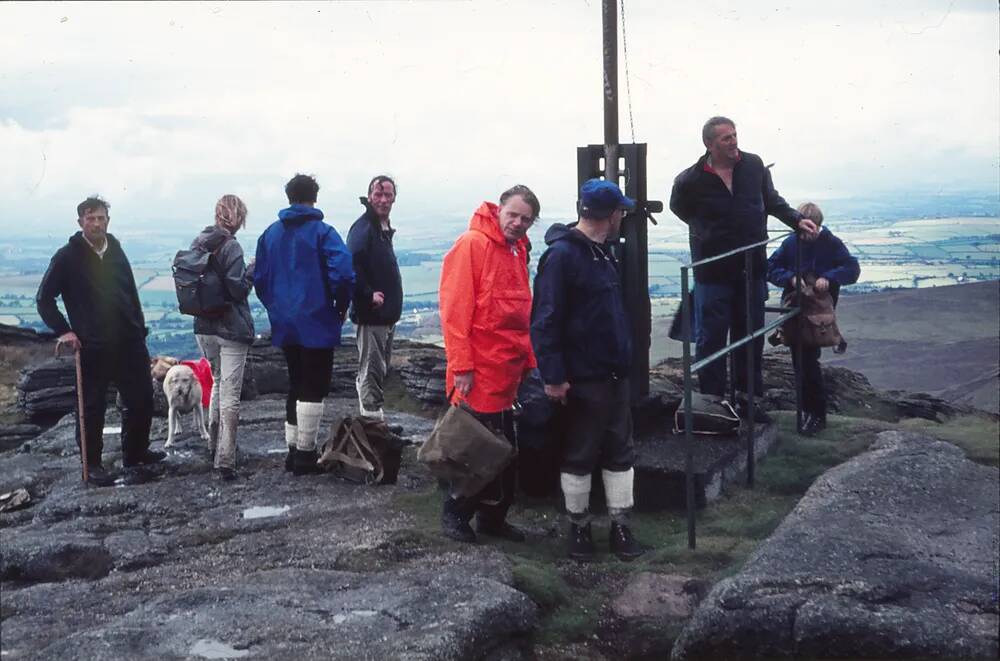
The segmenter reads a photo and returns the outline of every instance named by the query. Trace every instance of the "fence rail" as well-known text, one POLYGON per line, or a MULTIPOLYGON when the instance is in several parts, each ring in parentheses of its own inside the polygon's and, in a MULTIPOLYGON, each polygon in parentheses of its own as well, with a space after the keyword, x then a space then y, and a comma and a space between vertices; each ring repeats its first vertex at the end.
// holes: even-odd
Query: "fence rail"
MULTIPOLYGON (((688 304, 690 292, 689 275, 695 268, 740 254, 744 254, 745 328, 748 332, 754 326, 751 315, 752 265, 753 250, 795 233, 790 231, 730 251, 681 266, 684 392, 683 400, 686 456, 685 463, 688 548, 696 548, 696 527, 694 483, 694 441, 692 429, 693 415, 692 406, 693 374, 726 355, 730 356, 729 382, 730 401, 735 400, 735 350, 746 347, 746 424, 741 423, 740 428, 746 428, 747 475, 747 488, 753 488, 755 468, 755 406, 754 377, 755 361, 754 342, 792 318, 801 319, 799 303, 801 294, 801 250, 796 250, 795 263, 795 307, 765 307, 765 312, 778 312, 779 317, 737 340, 731 342, 719 350, 692 363, 691 356, 691 326, 692 306, 688 304)), ((802 430, 802 370, 798 368, 795 372, 796 408, 796 429, 802 430)), ((796 363, 801 366, 801 344, 796 344, 792 350, 796 352, 796 363)))

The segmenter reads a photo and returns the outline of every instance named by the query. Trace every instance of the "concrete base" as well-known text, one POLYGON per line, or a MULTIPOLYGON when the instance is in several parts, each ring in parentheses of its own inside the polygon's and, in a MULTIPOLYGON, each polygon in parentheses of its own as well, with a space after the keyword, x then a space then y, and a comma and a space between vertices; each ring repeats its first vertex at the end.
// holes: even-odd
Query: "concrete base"
MULTIPOLYGON (((657 436, 650 436, 636 440, 637 459, 635 465, 635 508, 640 511, 658 511, 685 507, 686 455, 684 436, 668 433, 657 436)), ((746 440, 735 436, 715 436, 693 435, 693 456, 696 505, 700 508, 719 497, 728 485, 745 481, 747 462, 746 440)), ((759 461, 769 450, 778 436, 776 426, 772 424, 760 424, 755 427, 754 456, 759 461)))

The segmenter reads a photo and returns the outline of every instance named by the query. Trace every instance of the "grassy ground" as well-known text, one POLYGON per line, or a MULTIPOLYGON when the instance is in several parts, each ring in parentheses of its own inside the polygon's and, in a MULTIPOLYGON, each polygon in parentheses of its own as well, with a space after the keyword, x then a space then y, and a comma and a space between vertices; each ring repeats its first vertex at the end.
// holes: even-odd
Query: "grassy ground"
MULTIPOLYGON (((977 462, 998 465, 998 445, 995 419, 974 416, 960 417, 942 424, 925 421, 908 421, 898 424, 864 418, 830 416, 828 429, 812 438, 799 437, 794 431, 794 414, 777 411, 778 440, 770 454, 757 468, 755 489, 736 488, 697 515, 697 549, 687 548, 686 520, 683 512, 637 513, 633 516, 634 529, 640 540, 654 548, 634 563, 622 563, 606 552, 607 522, 595 521, 594 536, 599 549, 596 561, 582 565, 565 559, 564 523, 555 502, 520 499, 511 512, 511 520, 534 534, 528 544, 486 541, 500 547, 512 563, 515 586, 537 602, 543 615, 533 640, 539 658, 601 658, 603 654, 614 656, 615 642, 608 626, 608 605, 632 575, 641 572, 680 574, 712 582, 737 571, 750 553, 776 528, 816 478, 826 470, 865 450, 880 431, 908 428, 958 443, 977 462)), ((397 505, 413 514, 423 535, 433 534, 439 525, 441 495, 434 487, 400 497, 397 505)), ((668 647, 677 630, 644 630, 640 635, 662 637, 660 649, 668 647)), ((441 542, 446 546, 459 547, 448 540, 441 542)))

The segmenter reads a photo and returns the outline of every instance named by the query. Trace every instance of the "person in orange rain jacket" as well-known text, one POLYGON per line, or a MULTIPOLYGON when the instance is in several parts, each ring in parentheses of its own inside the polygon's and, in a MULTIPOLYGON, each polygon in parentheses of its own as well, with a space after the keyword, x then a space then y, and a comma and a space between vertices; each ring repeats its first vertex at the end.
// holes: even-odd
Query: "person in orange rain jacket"
MULTIPOLYGON (((485 201, 471 218, 468 230, 460 236, 444 258, 440 284, 440 314, 447 359, 446 389, 452 404, 458 400, 485 425, 501 432, 510 443, 516 446, 513 415, 513 406, 519 384, 526 373, 536 366, 530 339, 531 292, 527 265, 529 244, 526 234, 539 215, 540 205, 534 193, 527 186, 517 185, 500 195, 499 206, 485 201)), ((479 533, 524 542, 524 534, 505 520, 514 497, 516 468, 513 462, 502 474, 474 497, 461 497, 449 492, 445 497, 442 514, 442 529, 445 535, 462 542, 475 542, 476 536, 469 523, 476 513, 479 533)))

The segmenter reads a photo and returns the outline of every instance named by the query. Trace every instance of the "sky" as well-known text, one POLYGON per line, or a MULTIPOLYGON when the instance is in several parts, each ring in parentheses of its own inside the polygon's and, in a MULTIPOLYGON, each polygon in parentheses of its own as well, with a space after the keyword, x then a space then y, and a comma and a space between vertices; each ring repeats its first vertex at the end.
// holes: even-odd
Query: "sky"
MULTIPOLYGON (((74 224, 76 203, 95 191, 112 203, 113 231, 203 226, 211 221, 215 199, 228 192, 244 197, 258 233, 286 203, 282 185, 296 171, 314 174, 321 185, 319 205, 341 230, 362 211, 357 199, 374 173, 395 175, 399 191, 393 219, 413 231, 442 219, 467 218, 477 205, 518 182, 532 187, 541 199, 543 218, 570 218, 576 197, 576 147, 603 141, 601 35, 601 3, 597 0, 560 0, 552 2, 124 3, 0 3, 5 36, 0 47, 0 226, 8 233, 74 224)), ((647 142, 650 198, 667 201, 673 177, 703 153, 699 130, 707 118, 720 113, 735 119, 742 148, 775 163, 774 182, 788 201, 906 193, 998 192, 1000 148, 999 30, 996 0, 824 0, 671 2, 624 0, 626 55, 619 65, 621 142, 647 142)))

